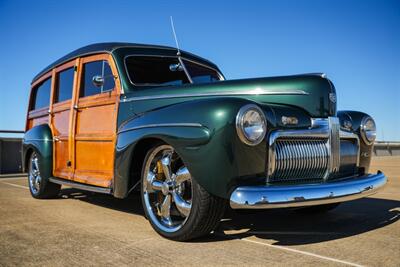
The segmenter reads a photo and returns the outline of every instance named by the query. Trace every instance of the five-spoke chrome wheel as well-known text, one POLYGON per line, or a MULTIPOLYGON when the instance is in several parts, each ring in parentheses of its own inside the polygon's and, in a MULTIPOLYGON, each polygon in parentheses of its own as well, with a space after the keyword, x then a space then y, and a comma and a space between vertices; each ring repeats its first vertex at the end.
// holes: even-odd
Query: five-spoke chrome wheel
POLYGON ((40 188, 42 181, 42 179, 39 168, 39 160, 38 156, 36 152, 32 152, 29 163, 29 185, 32 192, 32 193, 36 195, 40 192, 40 188))
POLYGON ((142 184, 142 191, 144 204, 149 218, 156 227, 165 232, 170 233, 178 231, 186 222, 191 212, 193 191, 192 188, 192 178, 187 168, 184 164, 182 160, 170 145, 160 145, 151 152, 144 165, 142 184))

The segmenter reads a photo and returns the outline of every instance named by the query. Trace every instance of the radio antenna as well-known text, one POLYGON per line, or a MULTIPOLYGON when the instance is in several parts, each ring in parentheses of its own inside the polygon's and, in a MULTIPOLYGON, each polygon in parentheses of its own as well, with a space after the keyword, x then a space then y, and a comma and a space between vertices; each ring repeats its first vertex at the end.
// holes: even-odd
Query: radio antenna
POLYGON ((171 17, 170 15, 170 20, 173 33, 177 49, 177 56, 180 56, 180 50, 177 37, 175 30, 173 19, 172 15, 171 17))

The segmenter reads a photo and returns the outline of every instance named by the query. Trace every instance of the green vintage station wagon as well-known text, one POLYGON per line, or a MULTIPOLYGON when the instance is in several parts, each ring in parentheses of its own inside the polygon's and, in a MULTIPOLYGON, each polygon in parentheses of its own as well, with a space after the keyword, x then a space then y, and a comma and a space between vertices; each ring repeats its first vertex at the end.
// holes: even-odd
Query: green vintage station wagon
POLYGON ((356 111, 337 111, 335 86, 324 74, 312 74, 236 80, 226 80, 217 66, 204 58, 170 47, 124 43, 101 43, 80 48, 48 66, 33 79, 23 146, 23 159, 29 174, 28 180, 32 196, 36 198, 57 197, 62 185, 113 195, 118 198, 125 198, 134 190, 140 191, 145 215, 156 232, 170 239, 183 241, 206 235, 215 229, 228 206, 233 209, 256 209, 289 208, 312 212, 322 212, 335 208, 339 203, 371 195, 384 186, 387 180, 383 173, 368 173, 376 131, 375 122, 369 115, 356 111))

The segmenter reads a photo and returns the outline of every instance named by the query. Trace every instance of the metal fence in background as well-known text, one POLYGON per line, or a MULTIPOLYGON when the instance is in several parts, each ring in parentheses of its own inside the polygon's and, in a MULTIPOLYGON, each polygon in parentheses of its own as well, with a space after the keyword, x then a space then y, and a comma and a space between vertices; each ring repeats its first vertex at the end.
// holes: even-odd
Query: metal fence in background
POLYGON ((391 142, 377 141, 374 146, 374 156, 400 156, 400 142, 391 142))

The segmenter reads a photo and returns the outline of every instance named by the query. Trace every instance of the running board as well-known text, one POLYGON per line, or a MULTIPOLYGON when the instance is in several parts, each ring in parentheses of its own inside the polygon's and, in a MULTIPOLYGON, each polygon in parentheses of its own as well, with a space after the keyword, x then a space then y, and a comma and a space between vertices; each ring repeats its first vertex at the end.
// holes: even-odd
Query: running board
POLYGON ((89 191, 94 192, 107 194, 111 194, 111 190, 110 188, 106 188, 79 183, 62 179, 53 177, 51 177, 50 176, 49 181, 57 184, 69 186, 74 188, 89 191))

